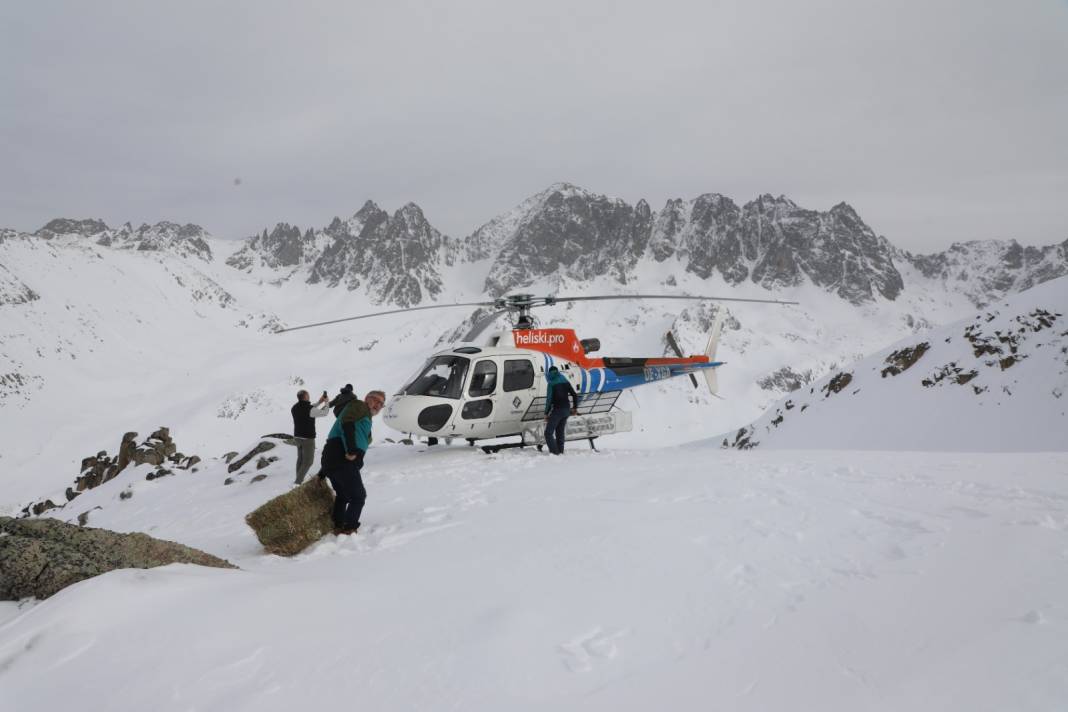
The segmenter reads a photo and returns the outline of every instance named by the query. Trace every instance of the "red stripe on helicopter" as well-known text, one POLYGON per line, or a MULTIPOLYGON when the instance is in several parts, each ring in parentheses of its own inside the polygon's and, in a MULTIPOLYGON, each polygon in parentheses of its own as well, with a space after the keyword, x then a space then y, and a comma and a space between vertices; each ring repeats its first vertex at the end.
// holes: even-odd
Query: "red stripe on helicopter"
POLYGON ((518 348, 528 349, 548 354, 574 363, 586 369, 612 367, 614 361, 639 361, 646 365, 675 365, 709 363, 708 357, 703 355, 678 358, 665 358, 661 357, 628 359, 609 358, 591 358, 586 355, 574 330, 568 329, 531 329, 529 330, 513 330, 514 345, 518 348))

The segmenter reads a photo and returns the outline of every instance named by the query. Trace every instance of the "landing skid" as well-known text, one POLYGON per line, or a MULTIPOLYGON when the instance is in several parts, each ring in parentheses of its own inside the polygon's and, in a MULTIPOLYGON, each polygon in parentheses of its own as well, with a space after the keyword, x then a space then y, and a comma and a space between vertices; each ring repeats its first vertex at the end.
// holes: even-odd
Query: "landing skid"
MULTIPOLYGON (((543 451, 544 444, 540 444, 526 443, 524 440, 519 442, 508 443, 480 446, 484 453, 491 454, 496 453, 503 449, 520 448, 524 448, 528 446, 535 446, 539 452, 543 451)), ((592 451, 599 452, 595 445, 594 441, 596 437, 587 438, 592 451)), ((474 441, 469 442, 473 445, 474 441)))

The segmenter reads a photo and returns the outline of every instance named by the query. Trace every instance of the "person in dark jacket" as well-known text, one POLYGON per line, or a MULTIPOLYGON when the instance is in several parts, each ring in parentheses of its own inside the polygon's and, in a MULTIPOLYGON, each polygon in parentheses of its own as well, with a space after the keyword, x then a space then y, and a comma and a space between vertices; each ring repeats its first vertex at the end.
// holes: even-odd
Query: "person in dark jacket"
POLYGON ((366 452, 371 442, 371 419, 381 411, 385 402, 385 392, 375 390, 368 393, 363 400, 353 399, 346 404, 332 427, 323 451, 321 476, 328 477, 335 492, 335 501, 332 514, 335 528, 334 533, 340 535, 355 534, 360 526, 360 519, 366 499, 366 493, 361 474, 366 452))
POLYGON ((328 403, 333 410, 333 414, 337 417, 348 403, 356 399, 354 392, 354 388, 352 384, 346 384, 340 391, 338 395, 328 403))
POLYGON ((297 394, 297 403, 292 406, 291 411, 293 419, 293 436, 294 442, 298 449, 296 465, 296 475, 295 484, 300 485, 314 461, 316 438, 315 423, 314 419, 325 416, 329 411, 327 403, 327 396, 325 392, 313 407, 308 391, 300 390, 297 394))
POLYGON ((571 415, 577 415, 578 397, 569 381, 556 367, 552 365, 547 374, 548 383, 545 403, 546 415, 546 422, 545 439, 550 453, 560 455, 564 452, 565 433, 567 418, 571 415))

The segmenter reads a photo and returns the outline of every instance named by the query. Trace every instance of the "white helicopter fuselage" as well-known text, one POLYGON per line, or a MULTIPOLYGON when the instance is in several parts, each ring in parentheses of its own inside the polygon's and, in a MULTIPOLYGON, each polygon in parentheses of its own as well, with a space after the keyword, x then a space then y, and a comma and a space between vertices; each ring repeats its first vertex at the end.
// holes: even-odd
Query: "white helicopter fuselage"
MULTIPOLYGON (((521 435, 526 423, 540 418, 530 407, 535 404, 543 409, 547 386, 544 355, 535 351, 509 348, 461 345, 434 354, 419 373, 396 394, 389 398, 383 417, 386 424, 398 431, 422 436, 476 440, 521 435)), ((561 371, 571 379, 569 364, 560 364, 561 371)))

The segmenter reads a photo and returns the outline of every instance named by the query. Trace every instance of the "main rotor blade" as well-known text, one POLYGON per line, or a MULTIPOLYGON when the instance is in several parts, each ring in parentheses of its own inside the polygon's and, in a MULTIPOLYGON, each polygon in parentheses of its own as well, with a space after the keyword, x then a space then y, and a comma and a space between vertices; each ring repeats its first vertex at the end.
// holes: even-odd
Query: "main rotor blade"
POLYGON ((462 341, 467 342, 473 341, 491 324, 500 316, 508 313, 509 309, 503 309, 483 316, 474 323, 469 331, 463 336, 462 341))
POLYGON ((354 320, 375 317, 385 315, 433 309, 460 307, 483 306, 493 306, 496 302, 474 302, 472 303, 465 303, 434 305, 415 307, 385 311, 332 320, 276 330, 274 333, 281 333, 303 329, 327 325, 354 320))
POLYGON ((765 303, 785 305, 796 305, 800 302, 791 301, 724 297, 675 295, 640 294, 638 295, 613 295, 570 297, 553 297, 553 302, 631 299, 668 299, 691 300, 725 301, 759 303, 765 303))

